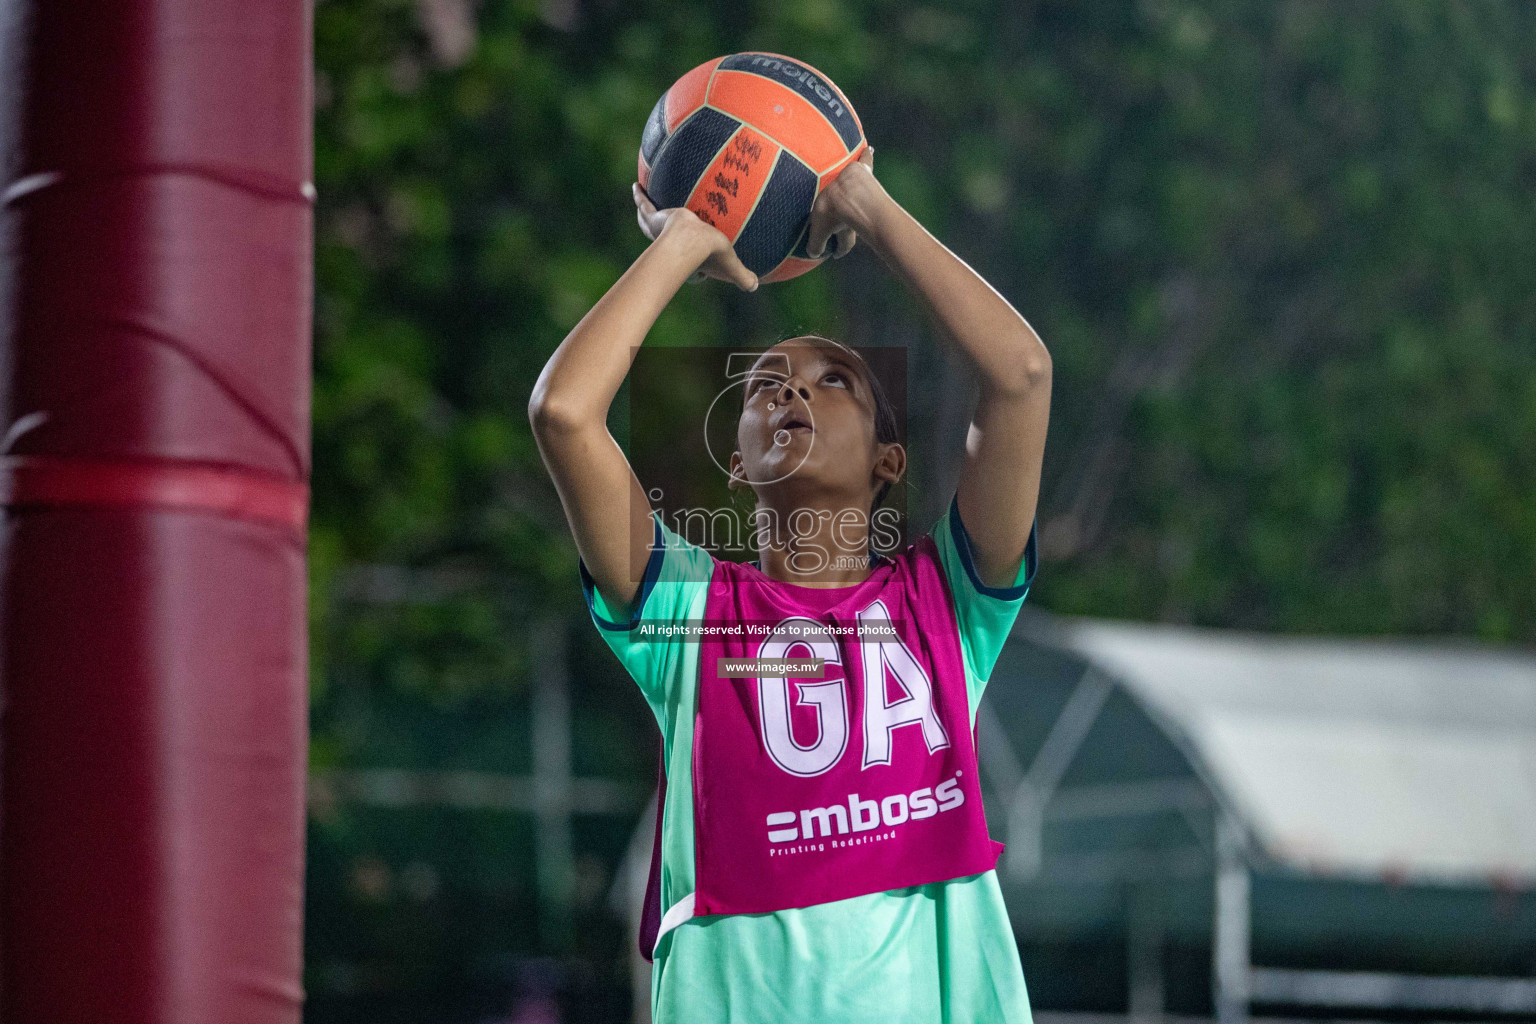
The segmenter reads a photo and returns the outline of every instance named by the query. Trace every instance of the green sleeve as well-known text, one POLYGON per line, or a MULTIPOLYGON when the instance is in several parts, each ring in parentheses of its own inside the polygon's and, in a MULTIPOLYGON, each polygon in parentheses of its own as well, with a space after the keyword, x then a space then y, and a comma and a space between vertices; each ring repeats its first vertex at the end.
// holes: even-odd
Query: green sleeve
POLYGON ((987 587, 980 579, 975 564, 971 540, 961 519, 956 496, 952 498, 950 505, 930 531, 952 595, 966 668, 970 703, 974 711, 1033 580, 1037 567, 1036 531, 1033 526, 1012 585, 1004 587, 987 587))
POLYGON ((687 637, 644 636, 635 628, 643 621, 650 623, 685 620, 702 616, 702 604, 714 566, 714 558, 702 548, 692 544, 666 526, 653 509, 654 536, 649 560, 631 614, 625 619, 603 599, 584 563, 578 557, 578 572, 589 611, 600 634, 640 688, 665 732, 666 708, 673 702, 680 671, 686 660, 684 647, 698 642, 687 637))

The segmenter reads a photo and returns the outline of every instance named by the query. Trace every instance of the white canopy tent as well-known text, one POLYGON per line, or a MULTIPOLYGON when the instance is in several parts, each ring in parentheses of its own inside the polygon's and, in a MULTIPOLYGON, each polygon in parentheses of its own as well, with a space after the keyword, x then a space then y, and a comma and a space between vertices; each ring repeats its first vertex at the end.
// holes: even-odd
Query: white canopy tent
POLYGON ((1326 1010, 1536 1015, 1536 788, 1536 656, 1457 642, 1309 639, 1034 615, 1021 616, 1019 630, 1029 642, 1004 653, 978 720, 983 770, 995 783, 1002 814, 990 817, 1010 851, 1003 879, 1017 897, 1016 925, 1048 904, 1101 902, 1116 888, 1127 942, 1129 1009, 1144 1017, 1164 1011, 1160 946, 1170 931, 1206 932, 1212 1011, 1223 1021, 1241 1020, 1255 1005, 1304 1013, 1326 1010), (1042 741, 1034 717, 1051 705, 1059 708, 1042 741), (1154 728, 1178 757, 1155 754, 1154 728), (1255 944, 1281 963, 1256 965, 1255 944), (1052 683, 1069 685, 1068 696, 1052 700, 1052 683))
POLYGON ((1440 643, 1275 638, 1095 621, 1063 621, 1055 631, 1059 642, 1120 681, 1184 739, 1219 783, 1224 796, 1270 858, 1304 872, 1431 884, 1529 884, 1536 879, 1536 657, 1440 643))

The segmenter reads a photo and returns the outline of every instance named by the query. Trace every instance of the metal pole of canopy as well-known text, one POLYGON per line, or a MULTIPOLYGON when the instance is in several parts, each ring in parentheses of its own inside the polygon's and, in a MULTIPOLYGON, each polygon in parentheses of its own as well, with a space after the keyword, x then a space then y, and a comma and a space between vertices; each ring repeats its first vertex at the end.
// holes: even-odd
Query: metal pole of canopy
POLYGON ((1215 826, 1215 900, 1212 975, 1213 1009, 1217 1024, 1246 1024, 1249 1015, 1250 953, 1251 923, 1250 878, 1245 856, 1241 824, 1229 812, 1217 811, 1215 826))
POLYGON ((1128 900, 1127 917, 1128 1001, 1129 1017, 1133 1024, 1154 1024, 1163 1018, 1165 1010, 1163 967, 1164 924, 1160 889, 1153 883, 1141 883, 1131 886, 1128 900))
POLYGON ((559 618, 547 618, 533 623, 530 648, 534 681, 532 708, 532 744, 536 815, 536 859, 542 943, 551 951, 567 951, 575 939, 571 915, 574 887, 572 738, 565 623, 559 618))

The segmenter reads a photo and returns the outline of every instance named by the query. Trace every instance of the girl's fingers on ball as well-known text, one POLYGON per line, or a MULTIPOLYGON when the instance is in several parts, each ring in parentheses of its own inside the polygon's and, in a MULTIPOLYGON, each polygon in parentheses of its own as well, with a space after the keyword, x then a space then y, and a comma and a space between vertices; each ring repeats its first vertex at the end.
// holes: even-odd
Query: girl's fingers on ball
POLYGON ((835 232, 832 237, 835 244, 834 258, 840 259, 853 249, 857 241, 857 234, 852 228, 844 227, 835 232))
POLYGON ((827 242, 831 234, 823 218, 816 217, 813 210, 809 236, 807 242, 807 253, 813 259, 819 259, 826 255, 827 242))
POLYGON ((732 281, 741 289, 748 292, 754 292, 758 286, 758 279, 732 252, 728 256, 726 262, 726 269, 732 281))

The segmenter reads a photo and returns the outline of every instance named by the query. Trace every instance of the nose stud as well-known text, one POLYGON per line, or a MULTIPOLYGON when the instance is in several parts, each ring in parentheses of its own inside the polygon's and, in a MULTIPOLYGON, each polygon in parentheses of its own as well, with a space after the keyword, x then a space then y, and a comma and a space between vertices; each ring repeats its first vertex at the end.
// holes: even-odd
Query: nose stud
POLYGON ((767 407, 770 411, 775 409, 776 407, 775 403, 769 402, 767 407))

